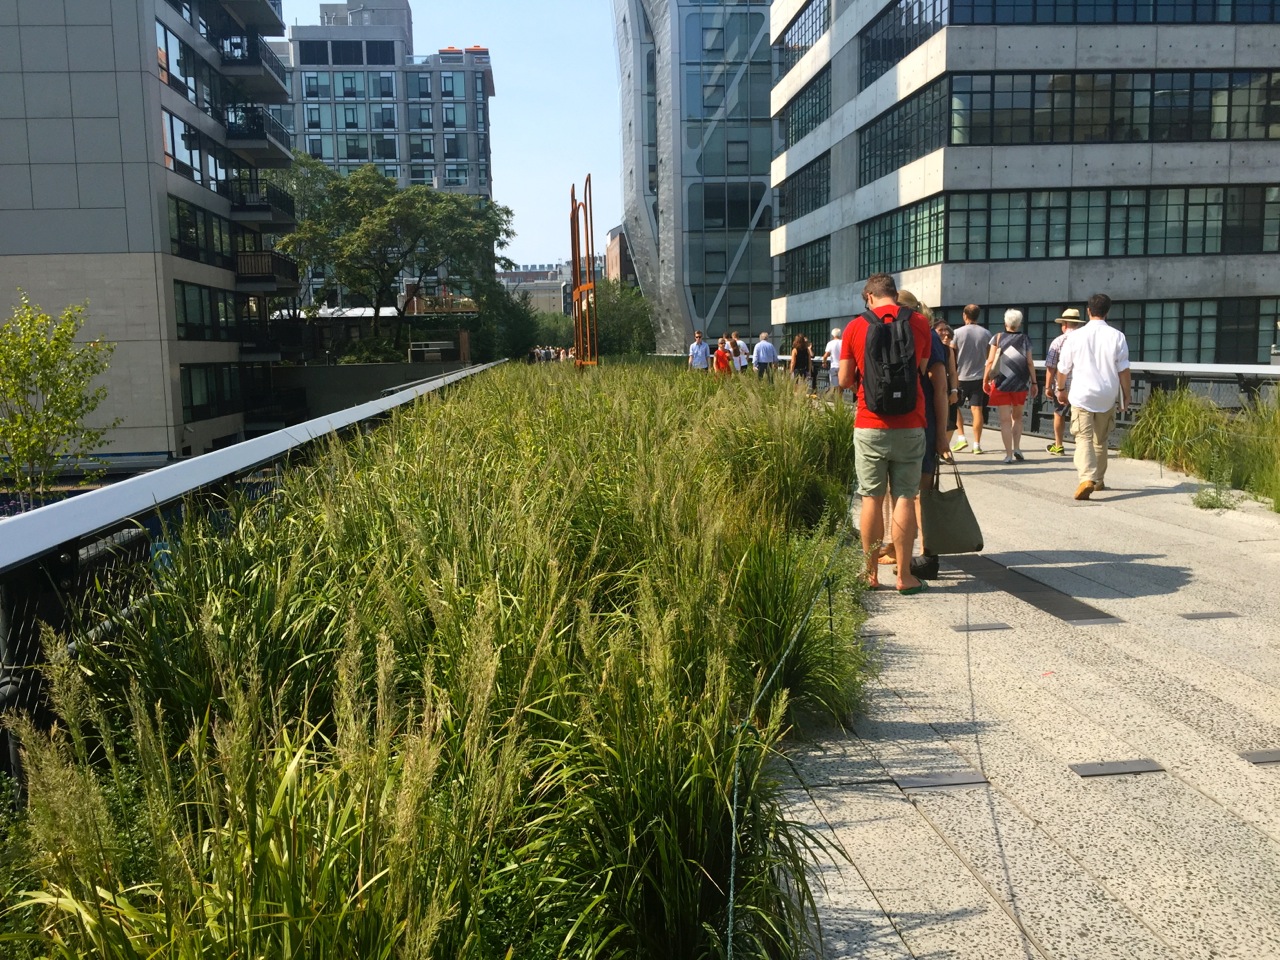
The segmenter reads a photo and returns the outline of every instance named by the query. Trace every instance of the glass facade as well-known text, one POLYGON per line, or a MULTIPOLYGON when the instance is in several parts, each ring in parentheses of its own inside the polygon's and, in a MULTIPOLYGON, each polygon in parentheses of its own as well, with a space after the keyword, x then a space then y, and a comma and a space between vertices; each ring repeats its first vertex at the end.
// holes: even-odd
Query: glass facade
POLYGON ((168 196, 168 216, 170 243, 170 251, 173 255, 230 270, 235 268, 230 221, 207 210, 173 196, 168 196))
POLYGON ((236 339, 237 331, 235 292, 174 280, 175 311, 178 340, 205 341, 230 341, 236 339))
POLYGON ((209 364, 188 364, 180 366, 180 381, 184 423, 240 413, 243 408, 241 397, 241 370, 238 364, 213 363, 209 364))
POLYGON ((823 34, 831 27, 831 0, 809 0, 784 31, 780 40, 774 47, 776 74, 778 79, 787 74, 823 34))
MULTIPOLYGON (((683 277, 694 324, 710 335, 759 323, 769 315, 773 272, 767 235, 772 226, 772 195, 768 178, 771 159, 772 128, 770 102, 772 66, 768 32, 768 5, 761 2, 681 7, 681 128, 683 145, 680 185, 684 226, 683 277)), ((656 181, 656 129, 653 144, 656 181)))
POLYGON ((1072 143, 1186 142, 1280 140, 1280 71, 1206 71, 1088 73, 992 73, 947 75, 861 129, 860 184, 866 184, 943 146, 1072 143))
POLYGON ((792 221, 827 204, 830 199, 831 176, 830 171, 830 152, 828 151, 783 181, 778 188, 778 209, 777 224, 792 221))
POLYGON ((1069 258, 1274 253, 1280 251, 1280 185, 1241 185, 1104 189, 1041 190, 945 194, 860 224, 860 271, 864 274, 901 271, 934 263, 1069 258))
POLYGON ((1120 24, 1143 23, 1167 24, 1248 23, 1275 23, 1280 15, 1280 0, 896 0, 866 26, 859 35, 861 72, 859 76, 860 90, 867 87, 948 24, 965 25, 1024 24, 1120 24))

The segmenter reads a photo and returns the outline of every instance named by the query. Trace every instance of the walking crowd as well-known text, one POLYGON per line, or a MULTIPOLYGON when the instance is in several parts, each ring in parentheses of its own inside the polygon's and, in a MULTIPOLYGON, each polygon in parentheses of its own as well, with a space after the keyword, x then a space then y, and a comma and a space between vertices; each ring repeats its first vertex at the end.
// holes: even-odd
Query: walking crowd
MULTIPOLYGON (((896 564, 896 588, 903 596, 921 593, 938 573, 938 558, 927 551, 913 559, 914 544, 921 526, 919 494, 934 488, 940 463, 965 450, 983 456, 982 436, 987 409, 995 408, 1005 465, 1023 462, 1022 421, 1028 398, 1034 403, 1040 391, 1031 341, 1023 329, 1022 311, 1005 310, 1002 330, 993 334, 980 324, 981 308, 973 303, 963 308, 963 326, 955 331, 907 291, 899 291, 888 273, 868 278, 862 295, 867 309, 841 329, 834 329, 821 354, 801 334, 794 337, 787 369, 816 396, 819 367, 827 368, 833 391, 855 390, 855 461, 867 584, 879 588, 879 565, 896 564), (968 406, 971 443, 965 431, 963 407, 968 406)), ((1075 500, 1086 500, 1105 487, 1109 439, 1118 412, 1130 407, 1132 384, 1125 336, 1106 322, 1112 301, 1103 293, 1088 300, 1086 320, 1076 308, 1065 309, 1057 319, 1061 332, 1051 343, 1045 359, 1044 395, 1054 410, 1054 440, 1045 448, 1050 455, 1065 456, 1064 434, 1068 426, 1074 439, 1075 500)), ((751 350, 734 332, 719 339, 713 351, 700 330, 689 348, 688 368, 727 376, 753 367, 759 377, 770 376, 780 357, 766 330, 751 350)))

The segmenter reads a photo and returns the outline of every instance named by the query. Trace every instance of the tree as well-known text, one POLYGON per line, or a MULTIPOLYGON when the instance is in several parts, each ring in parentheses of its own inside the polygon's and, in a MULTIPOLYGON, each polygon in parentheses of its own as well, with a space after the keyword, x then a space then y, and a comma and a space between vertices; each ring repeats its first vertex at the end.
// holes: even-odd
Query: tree
POLYGON ((656 346, 651 306, 637 288, 613 280, 603 279, 596 282, 595 291, 596 300, 598 349, 600 355, 652 354, 656 346))
POLYGON ((87 426, 86 421, 108 395, 105 386, 91 387, 92 382, 107 369, 115 345, 98 340, 80 344, 76 339, 84 325, 87 304, 68 306, 56 320, 32 303, 24 292, 19 291, 20 302, 0 330, 0 457, 22 507, 29 508, 44 495, 51 482, 71 465, 84 461, 99 462, 92 456, 107 431, 121 421, 98 427, 87 426))

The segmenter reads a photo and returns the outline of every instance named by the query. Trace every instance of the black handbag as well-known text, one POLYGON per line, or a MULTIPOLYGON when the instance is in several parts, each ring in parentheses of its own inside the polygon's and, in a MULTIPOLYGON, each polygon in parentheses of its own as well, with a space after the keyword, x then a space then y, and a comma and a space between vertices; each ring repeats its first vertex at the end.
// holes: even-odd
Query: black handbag
POLYGON ((932 490, 920 490, 921 517, 923 548, 926 553, 937 555, 949 555, 981 552, 984 545, 981 530, 963 487, 958 467, 953 461, 951 465, 956 484, 954 489, 946 491, 941 490, 942 462, 940 457, 935 470, 932 490))

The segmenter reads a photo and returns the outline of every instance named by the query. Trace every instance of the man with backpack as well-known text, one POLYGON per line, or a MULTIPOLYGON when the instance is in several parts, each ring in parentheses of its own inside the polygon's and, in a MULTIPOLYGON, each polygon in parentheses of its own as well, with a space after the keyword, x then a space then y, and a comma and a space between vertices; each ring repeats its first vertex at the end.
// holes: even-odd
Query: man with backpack
MULTIPOLYGON (((926 317, 896 303, 898 293, 894 279, 886 273, 870 276, 862 292, 868 309, 852 320, 843 333, 838 380, 842 389, 856 389, 855 456, 858 490, 862 498, 859 527, 867 563, 866 575, 869 586, 879 587, 876 546, 886 537, 882 512, 885 496, 891 491, 895 499, 890 536, 897 558, 909 558, 916 533, 915 501, 919 491, 925 443, 926 403, 921 379, 927 372, 932 332, 926 317)), ((909 563, 898 564, 897 590, 905 596, 925 591, 926 583, 911 573, 909 563)), ((938 454, 946 457, 945 430, 937 432, 938 454)))

